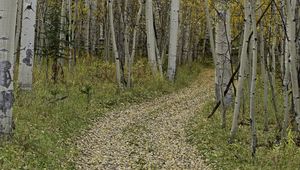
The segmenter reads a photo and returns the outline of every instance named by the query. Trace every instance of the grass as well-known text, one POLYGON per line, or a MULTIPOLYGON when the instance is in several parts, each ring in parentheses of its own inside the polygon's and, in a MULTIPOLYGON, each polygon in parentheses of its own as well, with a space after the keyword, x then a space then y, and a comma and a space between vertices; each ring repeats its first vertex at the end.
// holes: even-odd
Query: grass
POLYGON ((94 119, 101 117, 104 113, 115 108, 121 108, 133 103, 137 103, 170 93, 186 86, 196 78, 201 69, 200 63, 196 63, 191 67, 185 66, 178 68, 177 80, 175 85, 161 78, 153 78, 150 72, 146 61, 142 60, 138 61, 134 66, 133 70, 134 74, 134 87, 130 89, 119 90, 116 85, 115 80, 114 64, 106 63, 97 60, 95 61, 86 60, 78 63, 75 70, 72 74, 65 70, 65 76, 64 81, 57 84, 45 80, 45 69, 34 72, 35 78, 33 91, 29 92, 24 92, 16 89, 15 94, 14 119, 16 126, 13 137, 10 141, 5 142, 0 144, 0 169, 73 169, 74 165, 73 158, 77 156, 78 152, 74 144, 74 138, 82 133, 94 119), (81 91, 85 91, 90 88, 90 99, 81 91))
MULTIPOLYGON (((196 145, 206 163, 217 169, 223 169, 228 170, 237 169, 258 170, 256 169, 269 170, 289 170, 300 169, 300 150, 295 141, 296 133, 289 129, 288 137, 286 142, 279 142, 277 139, 279 134, 276 129, 276 125, 274 115, 274 111, 272 106, 271 99, 269 99, 268 111, 269 113, 269 131, 265 133, 263 125, 263 87, 260 79, 258 85, 258 90, 256 100, 256 117, 257 123, 258 145, 256 156, 252 157, 250 149, 250 125, 240 125, 239 127, 238 134, 233 144, 228 144, 229 136, 233 110, 232 108, 227 111, 227 128, 223 129, 221 127, 221 116, 220 111, 216 113, 213 118, 207 119, 208 115, 214 106, 214 102, 212 98, 206 105, 189 124, 188 132, 190 137, 189 139, 192 144, 196 145)), ((283 109, 282 102, 283 104, 282 93, 278 86, 276 100, 281 120, 283 120, 283 109)), ((245 118, 249 118, 249 113, 248 102, 246 106, 245 118)))

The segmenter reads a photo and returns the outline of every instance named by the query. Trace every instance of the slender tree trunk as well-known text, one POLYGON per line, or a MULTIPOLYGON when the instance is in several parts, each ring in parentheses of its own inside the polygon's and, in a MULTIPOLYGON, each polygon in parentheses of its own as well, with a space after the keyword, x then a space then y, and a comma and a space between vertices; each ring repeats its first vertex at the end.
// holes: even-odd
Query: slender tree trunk
POLYGON ((178 35, 178 29, 179 25, 178 20, 179 15, 180 1, 178 0, 172 0, 171 2, 171 6, 170 25, 170 36, 169 49, 168 68, 168 78, 170 81, 174 81, 176 72, 176 58, 178 35))
POLYGON ((152 0, 146 0, 146 24, 147 42, 147 49, 149 62, 152 70, 152 72, 155 76, 156 75, 158 70, 157 69, 157 65, 155 47, 155 35, 154 26, 153 13, 152 0))
POLYGON ((37 8, 36 9, 37 1, 35 0, 24 0, 22 26, 21 47, 19 66, 19 71, 18 82, 20 86, 21 89, 26 90, 31 90, 32 88, 33 70, 33 66, 35 51, 34 47, 35 35, 36 14, 37 8))
POLYGON ((60 37, 59 54, 59 64, 61 64, 61 67, 64 63, 65 47, 66 43, 65 45, 66 38, 65 33, 66 17, 66 0, 62 0, 61 12, 60 21, 60 37))
MULTIPOLYGON (((215 67, 217 68, 217 60, 215 48, 215 44, 212 25, 209 11, 209 7, 208 0, 205 0, 205 8, 206 22, 207 28, 209 35, 209 37, 210 47, 213 59, 215 67)), ((218 69, 215 69, 215 91, 216 101, 220 101, 221 100, 219 95, 218 88, 219 90, 218 83, 218 79, 219 73, 218 69)))
POLYGON ((15 46, 15 54, 14 63, 15 63, 17 58, 19 57, 20 53, 20 47, 21 35, 22 23, 23 7, 23 0, 17 0, 18 2, 17 15, 16 28, 15 43, 14 48, 15 46))
POLYGON ((132 46, 132 50, 131 54, 129 58, 128 71, 128 79, 127 86, 130 87, 132 86, 131 80, 132 78, 131 79, 132 73, 132 68, 133 64, 136 51, 136 42, 138 38, 138 31, 140 23, 140 20, 142 16, 142 12, 143 8, 144 5, 142 1, 144 0, 139 0, 139 12, 138 10, 135 26, 133 33, 132 46))
POLYGON ((255 112, 255 98, 256 90, 257 70, 257 31, 256 20, 256 16, 255 12, 256 6, 255 0, 252 0, 251 3, 251 18, 253 35, 251 39, 253 47, 252 48, 253 53, 252 51, 253 56, 252 61, 252 74, 250 92, 250 116, 251 136, 251 143, 252 155, 254 156, 256 152, 257 138, 256 129, 255 112))
POLYGON ((86 32, 85 43, 86 53, 89 57, 90 53, 90 29, 91 13, 91 5, 90 0, 85 0, 85 7, 87 11, 86 26, 85 25, 86 32))
MULTIPOLYGON (((284 119, 282 127, 282 131, 281 135, 283 139, 285 139, 287 135, 287 128, 289 124, 289 111, 290 107, 289 98, 289 94, 290 76, 290 70, 289 57, 290 57, 288 49, 289 49, 288 44, 287 36, 283 35, 283 52, 282 50, 284 60, 282 65, 283 65, 282 72, 284 77, 283 82, 284 103, 284 119)), ((281 12, 284 13, 285 11, 284 9, 285 3, 283 0, 281 3, 281 12)), ((284 22, 286 23, 286 18, 284 18, 284 22)), ((288 25, 287 24, 287 29, 289 29, 288 25)))
POLYGON ((72 13, 72 0, 68 0, 68 13, 69 11, 68 16, 69 21, 68 26, 69 26, 68 29, 69 39, 68 37, 69 41, 69 70, 72 70, 73 63, 72 59, 73 59, 72 51, 73 47, 72 48, 73 38, 72 33, 74 33, 73 31, 73 27, 72 18, 73 20, 72 13))
POLYGON ((295 45, 296 39, 296 21, 295 16, 296 0, 290 0, 292 1, 287 1, 287 6, 288 12, 287 10, 288 15, 287 20, 288 30, 289 52, 291 56, 290 57, 289 63, 290 65, 291 79, 292 87, 293 99, 295 108, 296 116, 297 114, 296 121, 298 125, 298 130, 300 130, 300 104, 299 87, 297 69, 297 60, 296 43, 295 45))
POLYGON ((116 68, 116 72, 117 82, 120 88, 122 88, 121 75, 121 68, 119 55, 116 42, 116 38, 114 28, 114 22, 113 9, 113 5, 114 1, 112 0, 108 0, 109 8, 110 27, 111 37, 112 42, 113 46, 113 50, 115 58, 116 68))
POLYGON ((125 59, 125 67, 128 67, 129 60, 130 56, 129 47, 129 27, 128 23, 129 21, 128 16, 129 18, 128 11, 129 11, 128 4, 128 0, 125 0, 124 7, 125 5, 124 14, 124 43, 125 59))
POLYGON ((249 39, 250 32, 251 26, 251 22, 250 24, 251 18, 250 9, 250 5, 248 0, 244 0, 245 20, 245 24, 244 35, 242 51, 241 56, 241 64, 239 74, 238 84, 237 91, 237 95, 235 99, 234 113, 233 118, 232 124, 230 138, 231 143, 236 134, 238 129, 238 120, 240 109, 241 100, 241 96, 243 89, 245 79, 246 81, 247 75, 245 74, 245 70, 247 62, 247 49, 249 45, 248 39, 249 39))

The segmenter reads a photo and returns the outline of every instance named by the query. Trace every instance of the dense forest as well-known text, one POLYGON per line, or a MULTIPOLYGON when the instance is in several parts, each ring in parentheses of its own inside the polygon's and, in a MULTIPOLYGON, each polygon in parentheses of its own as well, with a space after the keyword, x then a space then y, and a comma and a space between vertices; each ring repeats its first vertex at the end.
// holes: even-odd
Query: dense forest
POLYGON ((0 0, 0 169, 300 169, 300 147, 300 25, 300 0, 121 0, 0 0))

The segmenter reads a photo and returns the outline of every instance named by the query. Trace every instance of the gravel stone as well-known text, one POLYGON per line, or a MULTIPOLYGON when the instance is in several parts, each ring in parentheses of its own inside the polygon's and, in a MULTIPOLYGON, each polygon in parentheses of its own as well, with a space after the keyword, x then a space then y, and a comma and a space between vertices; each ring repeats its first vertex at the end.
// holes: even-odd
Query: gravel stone
POLYGON ((197 80, 190 86, 168 95, 140 104, 131 106, 127 109, 110 112, 93 123, 83 136, 78 137, 76 145, 80 151, 80 155, 75 160, 77 169, 165 169, 210 169, 204 162, 196 148, 187 142, 186 126, 188 122, 194 115, 206 102, 212 95, 213 79, 213 70, 209 69, 204 69, 197 80))

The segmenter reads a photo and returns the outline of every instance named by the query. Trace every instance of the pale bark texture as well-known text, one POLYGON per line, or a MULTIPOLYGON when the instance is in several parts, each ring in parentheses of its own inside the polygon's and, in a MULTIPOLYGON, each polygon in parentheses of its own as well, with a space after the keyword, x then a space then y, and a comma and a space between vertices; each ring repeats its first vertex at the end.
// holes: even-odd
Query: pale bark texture
POLYGON ((241 59, 240 63, 241 63, 239 74, 237 89, 237 94, 235 100, 234 112, 231 130, 230 139, 232 141, 236 134, 238 129, 238 119, 240 111, 241 97, 243 91, 244 81, 246 80, 247 76, 245 73, 245 70, 247 62, 247 49, 249 45, 249 41, 248 40, 250 33, 251 25, 250 20, 251 22, 250 5, 248 1, 249 0, 244 0, 245 20, 245 27, 244 34, 243 45, 241 55, 241 59))
POLYGON ((292 1, 287 1, 287 6, 288 12, 287 10, 288 15, 287 16, 288 34, 289 48, 290 58, 289 62, 290 66, 291 78, 292 88, 293 100, 295 108, 294 109, 296 113, 296 121, 298 125, 298 130, 300 130, 300 105, 299 86, 297 70, 297 62, 296 41, 296 23, 295 14, 296 0, 290 0, 292 1))
POLYGON ((21 46, 20 56, 19 65, 19 70, 18 83, 21 89, 26 90, 30 90, 32 89, 33 69, 33 64, 35 52, 34 46, 35 36, 36 13, 37 8, 36 10, 37 1, 35 0, 24 0, 23 9, 22 25, 21 46))
POLYGON ((252 69, 251 85, 250 90, 250 116, 251 136, 251 143, 252 155, 255 155, 256 151, 257 139, 256 129, 255 112, 256 114, 255 107, 255 98, 256 90, 257 70, 257 33, 256 16, 255 12, 256 6, 255 0, 252 0, 251 3, 251 18, 252 28, 253 34, 251 38, 252 44, 252 69))
POLYGON ((215 43, 216 50, 215 48, 216 56, 216 67, 218 74, 216 78, 217 78, 217 82, 216 86, 217 90, 217 98, 221 99, 222 111, 222 127, 226 127, 226 120, 225 122, 226 116, 226 109, 230 104, 232 101, 233 96, 232 95, 232 89, 230 88, 227 94, 224 97, 224 92, 230 80, 231 76, 231 64, 230 60, 231 58, 230 54, 231 50, 230 44, 231 46, 230 19, 230 12, 228 8, 227 7, 227 1, 225 0, 220 0, 217 7, 218 9, 218 19, 216 25, 216 45, 215 43))
POLYGON ((115 57, 116 69, 116 74, 117 82, 120 88, 122 88, 121 75, 121 68, 119 55, 116 42, 116 38, 114 28, 114 23, 113 6, 113 0, 108 0, 109 10, 110 27, 111 37, 113 48, 113 52, 115 57))
POLYGON ((91 5, 90 0, 85 0, 85 6, 87 13, 86 22, 85 20, 86 25, 85 26, 86 32, 85 39, 86 37, 85 41, 85 44, 86 52, 89 56, 90 52, 90 29, 91 13, 91 5))
POLYGON ((180 1, 178 0, 172 0, 171 3, 171 7, 170 26, 170 36, 169 49, 168 68, 168 73, 167 73, 169 81, 174 81, 175 76, 176 72, 176 59, 177 53, 176 55, 177 50, 178 32, 179 23, 178 22, 179 13, 180 1))
POLYGON ((66 43, 65 45, 66 37, 65 33, 66 19, 66 0, 62 0, 61 10, 60 23, 60 37, 59 54, 59 64, 63 65, 64 63, 64 57, 65 47, 66 43))
POLYGON ((0 3, 0 92, 0 136, 4 136, 12 134, 13 121, 12 117, 13 95, 13 80, 14 50, 14 46, 15 28, 16 22, 17 0, 1 0, 0 3))
POLYGON ((153 74, 156 75, 158 71, 157 63, 156 58, 155 40, 154 22, 153 17, 153 9, 152 4, 153 6, 152 0, 146 0, 146 26, 147 42, 147 46, 148 58, 152 71, 153 74))
POLYGON ((137 15, 136 21, 133 33, 132 46, 132 50, 131 54, 129 58, 128 69, 128 79, 127 86, 130 87, 132 86, 131 77, 132 75, 132 66, 133 64, 136 51, 136 43, 138 39, 138 31, 140 23, 140 22, 142 15, 143 6, 144 6, 143 2, 142 1, 144 0, 139 0, 139 6, 140 4, 139 9, 137 15))

